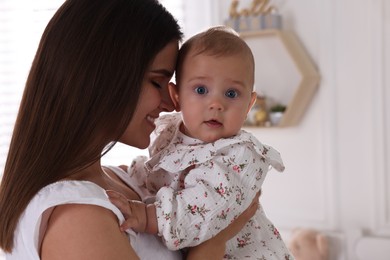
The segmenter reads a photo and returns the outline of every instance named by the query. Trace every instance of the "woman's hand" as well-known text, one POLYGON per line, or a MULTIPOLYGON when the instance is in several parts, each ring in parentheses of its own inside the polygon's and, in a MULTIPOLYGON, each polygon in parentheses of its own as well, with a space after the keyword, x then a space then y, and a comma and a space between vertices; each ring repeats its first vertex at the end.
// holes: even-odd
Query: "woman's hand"
POLYGON ((208 240, 197 246, 190 249, 186 259, 192 260, 199 259, 222 259, 225 253, 226 246, 226 242, 234 237, 245 225, 255 214, 258 208, 259 204, 259 199, 261 192, 259 192, 255 197, 249 207, 235 220, 226 228, 220 232, 214 237, 208 240))

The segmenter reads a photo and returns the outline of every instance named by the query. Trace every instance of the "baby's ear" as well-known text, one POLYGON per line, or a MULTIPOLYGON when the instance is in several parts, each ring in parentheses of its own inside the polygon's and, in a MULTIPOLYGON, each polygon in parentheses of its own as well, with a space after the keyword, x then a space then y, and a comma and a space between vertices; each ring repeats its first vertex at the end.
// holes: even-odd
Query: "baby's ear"
POLYGON ((252 92, 251 95, 251 99, 248 107, 247 114, 248 114, 252 107, 255 103, 257 99, 257 94, 256 92, 252 92))
POLYGON ((180 109, 179 100, 179 94, 177 85, 172 82, 171 81, 168 85, 168 88, 171 99, 174 105, 176 111, 178 112, 182 109, 180 109))

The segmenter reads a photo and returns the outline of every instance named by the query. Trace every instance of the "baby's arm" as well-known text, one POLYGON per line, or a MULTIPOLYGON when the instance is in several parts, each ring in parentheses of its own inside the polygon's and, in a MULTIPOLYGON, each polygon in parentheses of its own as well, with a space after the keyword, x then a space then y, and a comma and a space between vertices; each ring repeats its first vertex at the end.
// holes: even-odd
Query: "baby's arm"
POLYGON ((110 200, 114 205, 118 207, 123 214, 125 218, 125 222, 123 222, 120 228, 123 231, 130 228, 137 232, 147 233, 152 234, 157 234, 157 222, 156 209, 154 204, 146 204, 140 201, 134 200, 128 200, 123 194, 111 190, 106 191, 106 192, 110 200))
POLYGON ((187 174, 184 180, 184 189, 177 191, 170 187, 163 187, 158 191, 155 202, 158 219, 158 232, 163 238, 164 243, 170 250, 176 250, 185 247, 192 247, 216 235, 227 226, 247 208, 260 189, 269 166, 261 161, 261 157, 249 147, 236 144, 233 150, 232 145, 214 155, 212 160, 199 164, 187 174))

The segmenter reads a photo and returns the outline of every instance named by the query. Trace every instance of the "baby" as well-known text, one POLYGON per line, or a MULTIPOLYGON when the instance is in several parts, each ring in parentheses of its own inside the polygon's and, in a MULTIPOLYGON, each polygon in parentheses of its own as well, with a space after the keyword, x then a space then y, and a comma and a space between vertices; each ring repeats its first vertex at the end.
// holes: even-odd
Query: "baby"
MULTIPOLYGON (((194 36, 184 43, 179 52, 176 75, 176 84, 170 83, 170 93, 177 113, 165 114, 155 121, 156 129, 149 148, 150 158, 138 157, 129 168, 127 176, 122 176, 123 180, 134 186, 144 203, 130 202, 119 206, 127 218, 122 228, 131 228, 136 231, 158 234, 169 249, 176 250, 197 245, 214 236, 226 227, 249 206, 252 200, 260 190, 268 171, 272 167, 278 171, 283 171, 284 167, 280 154, 273 148, 260 142, 251 134, 241 129, 248 113, 256 98, 256 94, 253 90, 254 82, 254 57, 248 45, 231 29, 224 27, 215 27, 194 36)), ((260 207, 256 214, 246 225, 237 236, 228 242, 224 259, 293 259, 275 226, 266 216, 264 210, 260 207)))

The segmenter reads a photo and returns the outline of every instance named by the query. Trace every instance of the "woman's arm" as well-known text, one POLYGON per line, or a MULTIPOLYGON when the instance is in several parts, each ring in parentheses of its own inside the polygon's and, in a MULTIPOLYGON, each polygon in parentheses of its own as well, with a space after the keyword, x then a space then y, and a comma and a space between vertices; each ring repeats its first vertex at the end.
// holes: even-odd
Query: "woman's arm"
MULTIPOLYGON (((226 246, 226 242, 234 237, 245 225, 255 214, 258 208, 259 202, 260 192, 256 194, 256 195, 247 209, 235 220, 226 228, 218 233, 217 235, 210 239, 202 243, 197 246, 190 248, 187 259, 191 260, 216 259, 222 259, 225 253, 226 246)), ((122 212, 127 220, 132 219, 137 222, 138 217, 132 216, 134 212, 128 202, 124 195, 121 194, 114 191, 106 191, 112 203, 114 203, 122 212)), ((124 225, 122 228, 126 228, 124 225)))
POLYGON ((57 206, 53 211, 48 222, 48 226, 42 242, 41 251, 41 259, 48 259, 52 260, 61 259, 72 259, 76 260, 93 259, 139 259, 134 250, 133 250, 127 237, 118 227, 118 221, 116 216, 109 210, 99 206, 74 204, 65 204, 67 205, 57 206))

